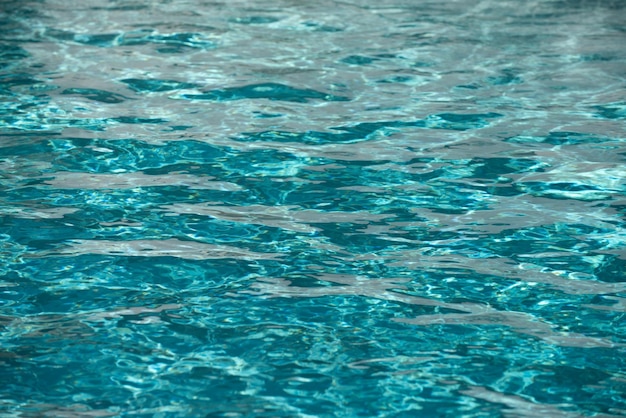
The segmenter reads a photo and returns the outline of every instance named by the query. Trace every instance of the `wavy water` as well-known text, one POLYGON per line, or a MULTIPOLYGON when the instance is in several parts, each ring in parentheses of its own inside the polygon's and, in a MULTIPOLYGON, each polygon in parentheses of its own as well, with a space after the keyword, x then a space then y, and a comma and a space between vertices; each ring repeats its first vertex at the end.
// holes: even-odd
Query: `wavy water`
POLYGON ((15 417, 539 417, 626 417, 626 4, 620 0, 468 1, 349 0, 345 1, 125 1, 0 0, 0 416, 15 417))

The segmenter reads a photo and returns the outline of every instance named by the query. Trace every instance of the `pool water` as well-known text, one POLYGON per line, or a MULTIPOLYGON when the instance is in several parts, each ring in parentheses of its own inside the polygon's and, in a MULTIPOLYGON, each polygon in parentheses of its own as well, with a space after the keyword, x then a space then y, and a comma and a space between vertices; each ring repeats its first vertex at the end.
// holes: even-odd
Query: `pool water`
POLYGON ((626 417, 626 5, 622 0, 359 0, 329 1, 3 0, 0 9, 0 417, 626 417))

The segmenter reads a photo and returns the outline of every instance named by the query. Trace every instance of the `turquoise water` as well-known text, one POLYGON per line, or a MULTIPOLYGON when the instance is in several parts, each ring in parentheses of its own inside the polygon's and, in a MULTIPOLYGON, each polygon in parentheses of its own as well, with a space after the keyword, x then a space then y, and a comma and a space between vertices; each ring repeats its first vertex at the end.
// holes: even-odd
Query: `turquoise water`
POLYGON ((125 1, 3 0, 0 8, 0 417, 617 417, 626 415, 626 3, 620 0, 468 1, 351 0, 343 1, 125 1))

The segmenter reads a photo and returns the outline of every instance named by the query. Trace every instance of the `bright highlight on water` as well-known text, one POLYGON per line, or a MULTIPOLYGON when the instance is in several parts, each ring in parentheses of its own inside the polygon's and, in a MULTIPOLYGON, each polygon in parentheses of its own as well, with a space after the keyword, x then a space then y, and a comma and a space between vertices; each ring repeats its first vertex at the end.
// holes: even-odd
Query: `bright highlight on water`
POLYGON ((4 0, 0 6, 0 417, 538 417, 565 418, 626 416, 626 5, 621 0, 444 1, 419 0, 267 1, 4 0))

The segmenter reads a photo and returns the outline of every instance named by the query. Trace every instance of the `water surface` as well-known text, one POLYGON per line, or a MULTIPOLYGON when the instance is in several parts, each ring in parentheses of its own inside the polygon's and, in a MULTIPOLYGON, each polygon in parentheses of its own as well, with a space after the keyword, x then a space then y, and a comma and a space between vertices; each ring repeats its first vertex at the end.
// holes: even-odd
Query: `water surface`
POLYGON ((10 417, 375 417, 626 417, 626 31, 626 5, 620 0, 468 1, 349 0, 345 1, 4 1, 0 5, 0 416, 10 417))

